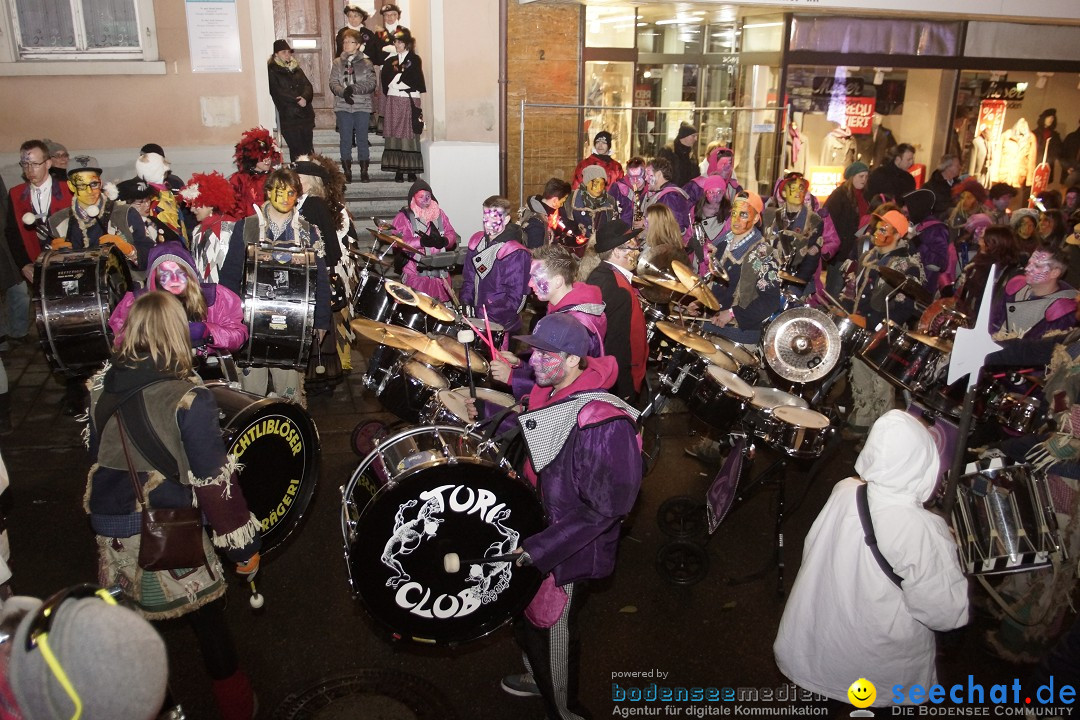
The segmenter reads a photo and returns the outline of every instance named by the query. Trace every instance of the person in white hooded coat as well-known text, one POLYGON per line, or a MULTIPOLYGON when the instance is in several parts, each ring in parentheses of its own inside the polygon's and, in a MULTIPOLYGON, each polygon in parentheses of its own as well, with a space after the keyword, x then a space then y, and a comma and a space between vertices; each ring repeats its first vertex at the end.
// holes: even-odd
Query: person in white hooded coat
POLYGON ((846 703, 849 685, 864 677, 878 688, 874 706, 892 705, 894 685, 904 685, 905 696, 914 683, 926 688, 937 682, 934 632, 954 629, 968 623, 968 587, 957 556, 957 549, 945 520, 922 507, 934 489, 939 470, 939 452, 922 422, 902 411, 891 410, 876 421, 854 466, 859 475, 838 482, 807 536, 801 566, 782 618, 773 651, 780 671, 800 687, 846 703), (856 502, 856 490, 867 483, 867 501, 880 552, 903 582, 896 586, 875 559, 865 540, 856 502))

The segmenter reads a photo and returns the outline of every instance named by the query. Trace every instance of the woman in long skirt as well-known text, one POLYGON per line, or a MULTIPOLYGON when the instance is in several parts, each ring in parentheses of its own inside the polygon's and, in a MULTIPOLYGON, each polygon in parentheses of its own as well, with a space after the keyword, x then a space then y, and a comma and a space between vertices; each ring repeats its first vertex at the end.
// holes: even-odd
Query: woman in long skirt
POLYGON ((395 54, 387 59, 382 68, 381 83, 384 94, 382 111, 384 118, 383 132, 385 144, 382 160, 382 171, 395 171, 395 182, 404 182, 406 173, 410 181, 415 180, 417 174, 423 172, 423 162, 420 150, 420 136, 413 129, 413 107, 419 109, 421 105, 420 94, 426 92, 425 82, 420 59, 413 51, 416 42, 407 28, 399 28, 393 35, 395 54))

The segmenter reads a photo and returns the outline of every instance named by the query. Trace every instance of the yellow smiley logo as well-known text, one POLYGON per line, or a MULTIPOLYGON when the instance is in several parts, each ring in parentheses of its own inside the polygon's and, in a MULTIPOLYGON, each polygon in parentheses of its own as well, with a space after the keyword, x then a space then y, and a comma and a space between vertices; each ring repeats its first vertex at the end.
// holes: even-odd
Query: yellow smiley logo
POLYGON ((847 695, 849 700, 852 705, 860 709, 868 707, 872 705, 876 698, 876 688, 872 683, 864 678, 860 678, 849 687, 847 695))

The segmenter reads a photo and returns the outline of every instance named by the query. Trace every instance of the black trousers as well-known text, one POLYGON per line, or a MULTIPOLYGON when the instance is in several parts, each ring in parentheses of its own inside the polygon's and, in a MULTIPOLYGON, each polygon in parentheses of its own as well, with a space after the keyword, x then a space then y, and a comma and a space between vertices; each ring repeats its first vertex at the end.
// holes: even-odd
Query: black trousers
POLYGON ((524 652, 533 676, 543 698, 548 719, 554 720, 588 720, 593 716, 578 700, 580 655, 579 615, 587 595, 587 582, 581 581, 562 586, 568 595, 569 600, 559 620, 551 628, 537 628, 523 616, 516 621, 514 627, 515 639, 524 652))
POLYGON ((221 680, 231 677, 238 669, 238 660, 235 646, 228 628, 224 611, 224 598, 210 603, 184 616, 195 632, 208 674, 214 680, 221 680))
POLYGON ((282 127, 281 132, 289 151, 290 161, 294 161, 297 156, 304 155, 310 155, 313 151, 313 135, 314 125, 309 126, 296 126, 282 127))

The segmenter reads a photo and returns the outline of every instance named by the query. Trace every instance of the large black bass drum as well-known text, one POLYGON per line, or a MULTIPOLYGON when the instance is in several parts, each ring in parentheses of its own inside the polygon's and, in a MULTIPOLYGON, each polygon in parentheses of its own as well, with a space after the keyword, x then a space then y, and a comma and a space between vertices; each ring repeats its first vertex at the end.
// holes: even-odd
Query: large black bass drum
POLYGON ((131 270, 122 253, 113 244, 85 250, 52 250, 41 253, 35 265, 34 286, 37 292, 36 321, 40 342, 50 366, 55 370, 72 374, 99 368, 111 355, 113 338, 108 323, 109 316, 126 293, 133 290, 131 270))
POLYGON ((519 567, 509 562, 483 562, 483 558, 511 553, 526 538, 545 528, 544 511, 532 486, 516 477, 507 462, 499 458, 498 448, 463 428, 439 425, 410 428, 380 441, 360 464, 343 491, 341 522, 351 587, 373 617, 386 628, 393 639, 440 644, 456 644, 478 639, 496 630, 524 610, 540 586, 541 574, 533 567, 519 567), (461 568, 453 572, 444 564, 448 554, 457 553, 461 568))
POLYGON ((248 246, 246 250, 243 302, 244 306, 244 322, 249 330, 248 340, 236 356, 237 364, 244 366, 265 366, 306 370, 312 348, 317 277, 315 250, 296 247, 285 248, 259 244, 248 246))
POLYGON ((213 393, 219 409, 219 419, 227 452, 243 466, 238 475, 240 485, 250 510, 261 523, 264 554, 279 546, 300 524, 317 484, 321 451, 318 430, 308 413, 300 405, 277 398, 267 398, 233 389, 224 383, 210 382, 205 385, 213 393))

